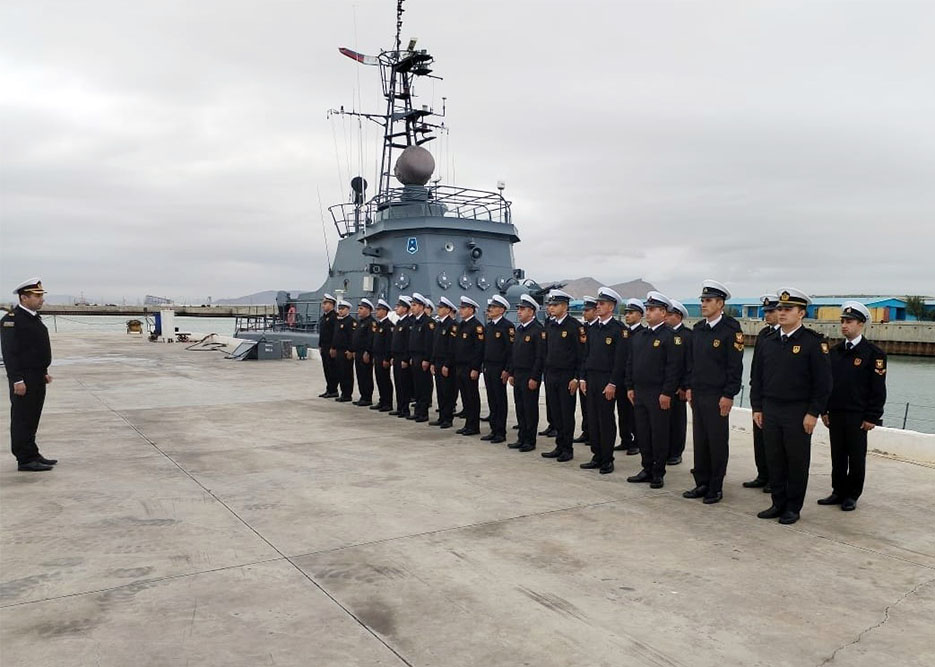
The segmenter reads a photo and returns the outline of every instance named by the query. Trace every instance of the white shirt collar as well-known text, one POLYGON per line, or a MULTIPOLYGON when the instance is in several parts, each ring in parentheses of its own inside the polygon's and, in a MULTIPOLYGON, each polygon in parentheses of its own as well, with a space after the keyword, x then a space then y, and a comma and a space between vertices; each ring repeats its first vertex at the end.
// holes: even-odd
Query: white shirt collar
POLYGON ((794 330, 788 333, 786 333, 780 329, 779 333, 782 335, 790 336, 790 337, 800 329, 802 328, 801 322, 794 330))
POLYGON ((553 318, 553 321, 557 324, 561 325, 564 320, 567 316, 567 312, 566 314, 562 316, 563 317, 559 319, 557 318, 553 318))
POLYGON ((852 347, 856 347, 862 340, 863 336, 860 334, 852 340, 850 341, 845 340, 845 347, 848 342, 851 343, 852 347))
POLYGON ((500 316, 490 321, 494 324, 497 324, 502 318, 502 316, 500 316))
POLYGON ((468 322, 475 318, 475 316, 473 313, 471 316, 463 320, 463 322, 468 322))
POLYGON ((664 321, 654 326, 650 326, 649 328, 654 332, 659 329, 659 328, 665 324, 664 321))
POLYGON ((38 314, 37 312, 27 308, 21 304, 17 304, 17 306, 28 313, 33 316, 35 316, 38 314))
POLYGON ((780 330, 781 326, 781 325, 777 323, 778 324, 772 325, 771 325, 773 330, 776 331, 780 330))
POLYGON ((723 314, 722 312, 715 320, 711 321, 707 321, 707 324, 709 328, 714 328, 723 318, 723 314))
POLYGON ((682 322, 679 322, 676 326, 672 327, 673 331, 677 331, 683 326, 682 322))
POLYGON ((633 325, 629 325, 629 329, 632 331, 635 331, 635 329, 640 327, 642 323, 643 322, 639 321, 633 325))
POLYGON ((598 320, 596 317, 596 319, 601 325, 605 325, 614 317, 610 314, 606 319, 602 320, 598 320))

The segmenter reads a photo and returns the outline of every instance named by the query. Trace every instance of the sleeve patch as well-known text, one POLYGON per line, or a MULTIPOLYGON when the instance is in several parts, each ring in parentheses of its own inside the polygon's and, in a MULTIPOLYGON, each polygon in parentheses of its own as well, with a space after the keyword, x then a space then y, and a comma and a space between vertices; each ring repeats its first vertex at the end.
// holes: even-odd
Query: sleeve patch
POLYGON ((484 329, 483 326, 479 325, 476 327, 476 331, 478 334, 482 334, 484 333, 484 329))
POLYGON ((4 321, 3 324, 4 327, 15 327, 15 323, 12 321, 4 321))
POLYGON ((829 346, 827 342, 823 341, 822 343, 821 341, 821 349, 823 354, 828 354, 829 352, 829 346))
POLYGON ((742 343, 744 340, 743 333, 741 332, 736 332, 735 335, 735 340, 738 342, 742 343))
POLYGON ((744 344, 742 343, 734 343, 733 347, 739 352, 743 352, 744 348, 744 344))

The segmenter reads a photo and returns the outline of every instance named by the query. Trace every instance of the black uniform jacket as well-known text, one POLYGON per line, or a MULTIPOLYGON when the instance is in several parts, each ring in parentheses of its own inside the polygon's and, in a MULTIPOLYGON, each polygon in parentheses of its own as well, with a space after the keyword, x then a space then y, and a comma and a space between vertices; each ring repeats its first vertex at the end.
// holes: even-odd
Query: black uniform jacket
MULTIPOLYGON (((598 371, 610 374, 611 379, 619 376, 622 371, 615 366, 620 362, 620 356, 617 352, 617 347, 622 344, 624 340, 623 335, 624 325, 612 316, 604 325, 597 320, 587 328, 588 339, 586 346, 587 353, 584 365, 585 376, 588 371, 598 371)), ((594 389, 603 390, 603 387, 597 388, 589 387, 589 391, 594 389)))
POLYGON ((431 361, 436 367, 436 371, 438 374, 443 366, 453 369, 455 365, 454 358, 454 347, 456 339, 458 335, 458 322, 449 316, 444 317, 446 318, 437 321, 434 333, 431 361))
POLYGON ((420 317, 411 317, 409 341, 409 351, 411 358, 422 360, 428 359, 432 353, 436 323, 434 319, 423 313, 420 317))
POLYGON ((671 397, 677 391, 682 370, 684 344, 680 336, 676 336, 669 326, 661 324, 654 330, 648 326, 639 330, 631 337, 630 357, 627 362, 625 384, 627 389, 641 389, 671 397))
POLYGON ((324 314, 320 317, 318 326, 319 334, 319 348, 326 349, 333 347, 333 340, 337 316, 336 312, 333 310, 328 313, 324 314))
POLYGON ((46 374, 51 361, 51 349, 48 331, 38 314, 32 315, 18 305, 14 310, 0 319, 0 345, 8 379, 12 382, 17 382, 25 379, 24 373, 46 374))
POLYGON ((484 356, 485 327, 479 321, 475 315, 468 319, 460 322, 454 348, 455 363, 459 366, 467 366, 473 371, 481 372, 484 356))
POLYGON ((372 352, 375 359, 384 360, 388 359, 392 357, 391 346, 393 323, 388 316, 381 321, 376 321, 373 335, 372 352))
POLYGON ((587 339, 586 326, 567 314, 560 324, 555 318, 548 321, 545 327, 547 347, 545 367, 545 371, 570 371, 577 380, 582 376, 586 350, 587 339))
POLYGON ((744 339, 740 324, 734 318, 723 315, 712 329, 705 320, 695 324, 690 334, 691 352, 691 372, 688 387, 696 392, 708 394, 717 393, 722 397, 732 399, 740 390, 742 384, 744 339))
POLYGON ((515 335, 515 328, 513 322, 502 316, 497 322, 491 321, 486 324, 485 333, 486 337, 484 359, 486 365, 490 366, 505 367, 509 364, 515 335))
POLYGON ((408 364, 411 357, 409 351, 410 329, 413 318, 408 313, 405 317, 399 318, 392 328, 391 353, 390 357, 397 361, 404 361, 408 364))
POLYGON ((331 347, 340 350, 353 350, 353 340, 355 331, 357 327, 357 321, 349 315, 343 318, 337 318, 335 322, 334 333, 334 337, 332 341, 331 347))
POLYGON ((525 325, 521 324, 517 325, 510 359, 506 369, 512 377, 517 371, 530 375, 530 379, 541 382, 546 353, 546 335, 544 327, 536 318, 525 325))
POLYGON ((885 378, 887 369, 887 355, 877 346, 863 337, 860 342, 849 350, 845 350, 845 340, 832 347, 830 353, 833 381, 833 387, 826 411, 847 412, 861 413, 863 421, 882 425, 882 418, 886 396, 885 378))
POLYGON ((353 336, 353 345, 352 349, 357 353, 369 352, 373 355, 374 338, 378 329, 378 325, 375 319, 370 315, 359 320, 353 336))
POLYGON ((804 402, 808 404, 807 413, 816 417, 824 412, 831 392, 832 380, 828 344, 821 334, 801 325, 783 344, 781 330, 763 337, 759 343, 757 363, 753 367, 754 372, 751 378, 751 407, 756 412, 762 411, 764 399, 785 403, 804 402))

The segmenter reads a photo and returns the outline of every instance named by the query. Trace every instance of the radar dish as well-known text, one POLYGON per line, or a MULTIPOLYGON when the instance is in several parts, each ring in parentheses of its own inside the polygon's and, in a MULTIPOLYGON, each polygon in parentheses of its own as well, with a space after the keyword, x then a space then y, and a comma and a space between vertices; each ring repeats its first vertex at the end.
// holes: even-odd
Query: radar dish
POLYGON ((416 185, 423 186, 428 183, 435 169, 435 160, 429 151, 419 146, 412 145, 405 148, 397 160, 395 165, 394 174, 398 181, 404 185, 416 185))

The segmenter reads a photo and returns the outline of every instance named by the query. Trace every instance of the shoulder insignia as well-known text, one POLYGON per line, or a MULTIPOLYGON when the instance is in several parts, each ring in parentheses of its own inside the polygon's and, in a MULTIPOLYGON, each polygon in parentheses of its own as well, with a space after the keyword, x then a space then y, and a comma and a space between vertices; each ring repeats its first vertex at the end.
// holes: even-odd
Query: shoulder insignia
POLYGON ((377 323, 373 323, 371 326, 373 332, 377 332, 378 331, 378 327, 377 323))
POLYGON ((740 342, 741 343, 734 343, 733 347, 739 352, 743 352, 744 348, 744 343, 740 342))
POLYGON ((742 343, 744 339, 743 334, 741 331, 737 331, 739 332, 735 332, 735 340, 738 342, 742 343))
POLYGON ((674 344, 678 346, 682 344, 682 340, 680 336, 674 336, 674 344))
POLYGON ((880 358, 875 360, 875 366, 877 369, 881 369, 885 368, 886 364, 885 363, 885 359, 880 358))
POLYGON ((856 366, 860 366, 862 363, 862 358, 858 357, 856 357, 855 356, 853 365, 856 366))
POLYGON ((653 340, 653 347, 660 347, 661 343, 661 340, 657 338, 653 340))
POLYGON ((515 335, 515 328, 513 327, 509 327, 508 330, 508 334, 511 336, 515 335))
POLYGON ((821 345, 821 349, 824 354, 828 354, 829 352, 829 346, 827 342, 822 340, 821 345))
POLYGON ((482 334, 484 333, 484 329, 483 326, 479 325, 476 327, 476 331, 478 334, 482 334))

